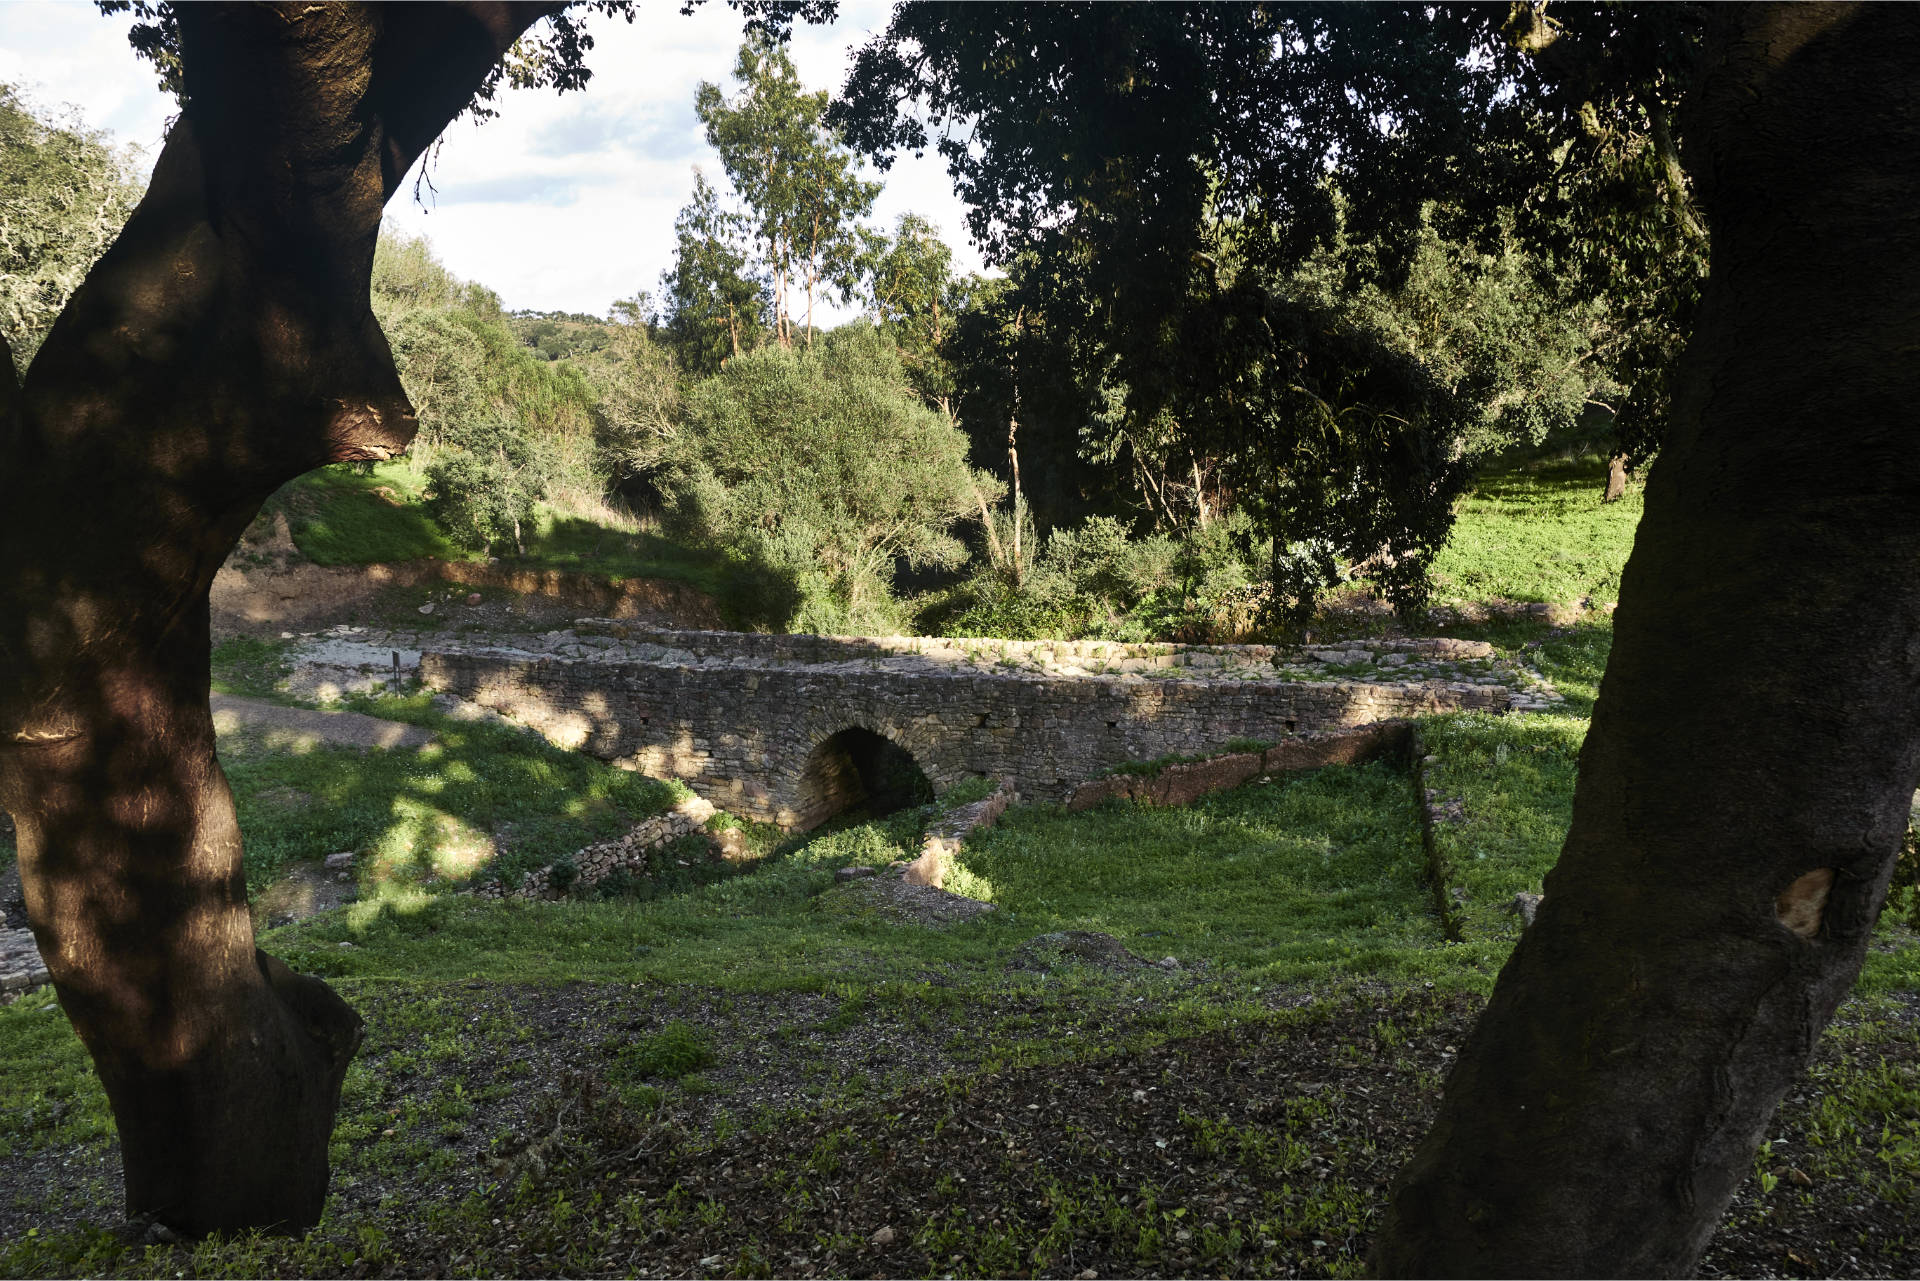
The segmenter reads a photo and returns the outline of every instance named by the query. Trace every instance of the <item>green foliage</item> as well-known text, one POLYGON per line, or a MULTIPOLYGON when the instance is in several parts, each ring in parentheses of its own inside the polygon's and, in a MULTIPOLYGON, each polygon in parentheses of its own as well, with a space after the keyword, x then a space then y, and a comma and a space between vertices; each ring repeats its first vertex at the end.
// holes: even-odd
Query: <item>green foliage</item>
POLYGON ((948 343, 957 317, 971 305, 978 281, 953 277, 951 251, 928 220, 910 212, 899 217, 894 236, 876 246, 869 269, 871 309, 883 334, 894 344, 913 387, 930 406, 951 410, 957 390, 948 343))
POLYGON ((454 447, 437 452, 426 468, 430 488, 426 512, 458 546, 490 551, 496 543, 509 543, 515 551, 524 554, 526 547, 523 528, 532 518, 545 486, 534 444, 513 426, 496 420, 465 423, 454 447))
POLYGON ((1920 930, 1920 796, 1916 796, 1908 827, 1903 838, 1894 873, 1886 911, 1903 917, 1910 929, 1920 930))
POLYGON ((680 367, 696 378, 716 374, 728 360, 759 345, 767 327, 771 302, 766 283, 751 268, 740 214, 722 208, 717 191, 696 168, 693 198, 675 219, 676 248, 673 266, 660 281, 667 309, 665 332, 680 367))
MULTIPOLYGON (((544 361, 518 340, 490 290, 458 281, 433 258, 425 240, 383 235, 375 258, 374 300, 420 423, 419 442, 432 492, 428 513, 458 546, 485 551, 500 543, 525 551, 525 528, 538 502, 568 490, 598 494, 601 487, 594 438, 597 403, 594 389, 572 364, 544 361)), ((632 417, 630 404, 616 410, 632 417)))
POLYGON ((804 312, 800 319, 807 345, 813 341, 812 303, 817 292, 845 301, 851 297, 862 273, 868 238, 857 222, 871 210, 880 184, 858 178, 855 160, 823 123, 830 94, 805 92, 784 46, 758 37, 741 45, 733 75, 741 91, 728 100, 716 84, 701 82, 694 107, 745 211, 740 223, 749 238, 757 266, 771 288, 771 326, 783 346, 796 340, 795 297, 804 293, 804 312))
POLYGON ((1235 640, 1252 621, 1250 589, 1256 575, 1241 549, 1250 539, 1250 524, 1237 514, 1175 536, 1156 534, 1130 540, 1124 526, 1111 517, 1092 516, 1078 529, 1056 529, 1049 534, 1039 555, 1016 580, 997 565, 985 565, 924 615, 923 621, 944 634, 1021 639, 1097 637, 1119 640, 1235 640))
POLYGON ((591 353, 578 353, 575 364, 592 390, 594 431, 601 468, 616 481, 652 474, 664 461, 679 430, 680 402, 678 371, 668 347, 653 341, 648 299, 644 294, 615 304, 615 322, 601 326, 606 342, 591 353))
POLYGON ((605 352, 613 341, 613 328, 605 318, 585 314, 556 311, 543 312, 523 309, 509 313, 508 322, 515 336, 542 358, 550 361, 581 358, 605 352))
POLYGON ((23 374, 47 332, 93 264, 116 237, 142 192, 134 150, 114 147, 106 133, 88 128, 75 109, 47 113, 24 99, 16 87, 0 83, 0 337, 11 350, 16 369, 23 374))
POLYGON ((1272 544, 1272 606, 1296 621, 1344 560, 1362 565, 1404 612, 1421 605, 1425 568, 1444 541, 1460 453, 1566 430, 1580 417, 1581 381, 1657 391, 1678 347, 1702 245, 1666 121, 1689 85, 1701 25, 1697 10, 1504 10, 1116 6, 1088 11, 932 6, 898 8, 886 33, 860 52, 835 116, 858 147, 876 157, 937 142, 970 206, 973 234, 1068 355, 1106 462, 1138 473, 1157 520, 1177 524, 1228 494, 1272 544), (1649 296, 1628 301, 1630 276, 1649 296))
POLYGON ((674 1021, 657 1033, 622 1045, 616 1050, 615 1059, 624 1071, 635 1077, 675 1080, 713 1066, 717 1060, 708 1035, 698 1028, 684 1022, 674 1021))
POLYGON ((1395 247, 1403 261, 1390 268, 1383 260, 1389 251, 1379 242, 1355 243, 1342 228, 1293 275, 1293 282, 1306 296, 1417 360, 1462 401, 1468 413, 1457 448, 1475 459, 1570 439, 1580 430, 1593 398, 1615 389, 1591 367, 1600 342, 1611 339, 1606 309, 1596 301, 1577 298, 1568 282, 1551 279, 1543 263, 1520 248, 1510 228, 1504 226, 1492 251, 1443 238, 1435 228, 1433 209, 1422 216, 1411 248, 1395 247))
POLYGON ((670 526, 708 540, 776 585, 788 583, 799 597, 793 625, 820 632, 895 625, 889 588, 896 559, 917 565, 954 565, 965 551, 947 530, 975 507, 975 490, 960 434, 920 404, 907 387, 891 348, 859 322, 829 335, 813 354, 767 348, 732 361, 720 375, 694 388, 687 399, 686 444, 665 480, 670 526))

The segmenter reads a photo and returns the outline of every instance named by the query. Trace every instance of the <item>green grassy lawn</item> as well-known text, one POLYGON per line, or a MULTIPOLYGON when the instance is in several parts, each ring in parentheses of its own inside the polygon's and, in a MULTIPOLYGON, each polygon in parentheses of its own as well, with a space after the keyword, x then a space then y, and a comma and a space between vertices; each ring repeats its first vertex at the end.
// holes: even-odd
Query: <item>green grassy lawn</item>
POLYGON ((451 544, 423 508, 424 477, 409 458, 375 465, 369 473, 346 463, 319 469, 295 479, 268 500, 266 511, 285 510, 294 542, 306 558, 323 565, 365 564, 435 557, 446 559, 464 558, 466 554, 451 544))
POLYGON ((1474 600, 1498 597, 1525 602, 1576 602, 1589 595, 1597 605, 1618 600, 1620 578, 1643 507, 1643 486, 1636 480, 1617 503, 1601 503, 1606 462, 1599 459, 1541 464, 1482 476, 1457 506, 1454 530, 1432 569, 1437 598, 1474 600))
POLYGON ((496 727, 421 717, 435 728, 437 744, 416 750, 367 750, 322 745, 297 755, 258 748, 241 735, 224 744, 222 756, 246 836, 245 861, 250 889, 257 890, 290 862, 346 851, 358 854, 365 891, 376 896, 401 894, 425 885, 460 883, 482 866, 517 883, 520 874, 668 808, 685 790, 554 748, 542 740, 496 727))

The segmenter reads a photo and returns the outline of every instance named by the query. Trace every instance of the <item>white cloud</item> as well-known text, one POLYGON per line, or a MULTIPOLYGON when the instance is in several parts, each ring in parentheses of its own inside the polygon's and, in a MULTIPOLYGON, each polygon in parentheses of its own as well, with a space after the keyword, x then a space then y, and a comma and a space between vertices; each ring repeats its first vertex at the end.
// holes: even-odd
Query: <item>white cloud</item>
MULTIPOLYGON (((702 79, 727 84, 741 37, 741 17, 720 0, 710 0, 689 17, 678 14, 678 0, 646 0, 633 23, 591 17, 593 81, 579 94, 507 90, 499 117, 479 127, 464 121, 450 127, 417 205, 411 181, 389 203, 391 224, 431 239, 437 254, 459 275, 489 285, 509 307, 604 313, 611 301, 657 287, 672 254, 674 217, 690 196, 694 164, 716 179, 720 171, 691 110, 696 87, 702 79)), ((41 103, 73 102, 89 121, 156 154, 174 104, 157 90, 152 71, 125 46, 126 18, 103 19, 91 4, 72 0, 13 0, 0 4, 0 80, 23 84, 41 103)), ((887 174, 874 221, 889 228, 903 211, 919 212, 940 226, 963 271, 981 266, 965 234, 964 212, 937 157, 902 156, 887 174)), ((888 0, 846 0, 837 21, 826 27, 796 26, 789 51, 809 88, 839 89, 852 54, 891 14, 888 0)), ((827 324, 847 313, 826 313, 827 324)))

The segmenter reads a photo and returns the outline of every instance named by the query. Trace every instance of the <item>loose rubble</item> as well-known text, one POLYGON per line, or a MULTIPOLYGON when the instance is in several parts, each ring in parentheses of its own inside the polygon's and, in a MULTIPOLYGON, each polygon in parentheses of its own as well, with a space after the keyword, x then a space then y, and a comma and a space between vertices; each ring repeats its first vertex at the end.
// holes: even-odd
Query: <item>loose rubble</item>
POLYGON ((0 993, 14 993, 36 988, 50 981, 50 974, 39 953, 32 931, 25 929, 0 929, 0 993))
MULTIPOLYGON (((678 802, 671 810, 643 821, 618 838, 585 846, 560 862, 576 870, 572 878, 564 878, 555 871, 560 864, 549 864, 527 874, 518 887, 510 888, 496 877, 477 883, 467 892, 488 899, 555 900, 595 887, 621 870, 640 876, 656 865, 661 849, 690 834, 705 831, 705 823, 717 812, 711 804, 695 796, 678 802)), ((736 829, 708 834, 716 856, 734 861, 746 856, 745 841, 736 829)))

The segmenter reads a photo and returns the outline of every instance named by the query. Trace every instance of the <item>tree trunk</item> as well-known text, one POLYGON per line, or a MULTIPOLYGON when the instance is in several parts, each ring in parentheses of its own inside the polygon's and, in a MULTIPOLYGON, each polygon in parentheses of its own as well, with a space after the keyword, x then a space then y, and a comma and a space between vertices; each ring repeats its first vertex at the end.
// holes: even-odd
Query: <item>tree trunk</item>
POLYGON ((181 7, 179 19, 189 103, 168 138, 144 200, 53 327, 20 388, 7 377, 0 404, 0 720, 0 803, 16 818, 21 879, 32 928, 67 1014, 94 1059, 120 1132, 129 1210, 189 1233, 244 1227, 306 1228, 320 1216, 328 1182, 327 1148, 344 1071, 361 1038, 361 1020, 327 988, 254 949, 234 804, 216 758, 208 701, 209 583, 262 501, 284 481, 325 462, 392 457, 413 436, 414 420, 368 300, 371 263, 383 205, 411 164, 540 9, 536 6, 375 7, 287 5, 181 7))
POLYGON ((1614 455, 1609 458, 1608 472, 1602 499, 1603 503, 1611 503, 1619 500, 1624 494, 1627 476, 1626 467, 1626 459, 1624 455, 1614 455))
POLYGON ((1008 444, 1008 454, 1011 474, 1012 546, 1011 568, 1015 585, 1020 585, 1023 579, 1022 540, 1023 504, 1017 448, 1017 418, 1018 392, 1015 388, 1015 411, 1009 415, 1008 444))
POLYGON ((1571 830, 1534 924, 1526 930, 1449 1082, 1436 1124, 1397 1181, 1371 1263, 1380 1275, 1688 1275, 1744 1175, 1766 1124, 1856 976, 1882 902, 1920 767, 1920 371, 1920 94, 1920 11, 1908 6, 1768 6, 1713 9, 1706 78, 1687 124, 1713 236, 1711 278, 1624 582, 1613 651, 1582 755, 1571 830))

